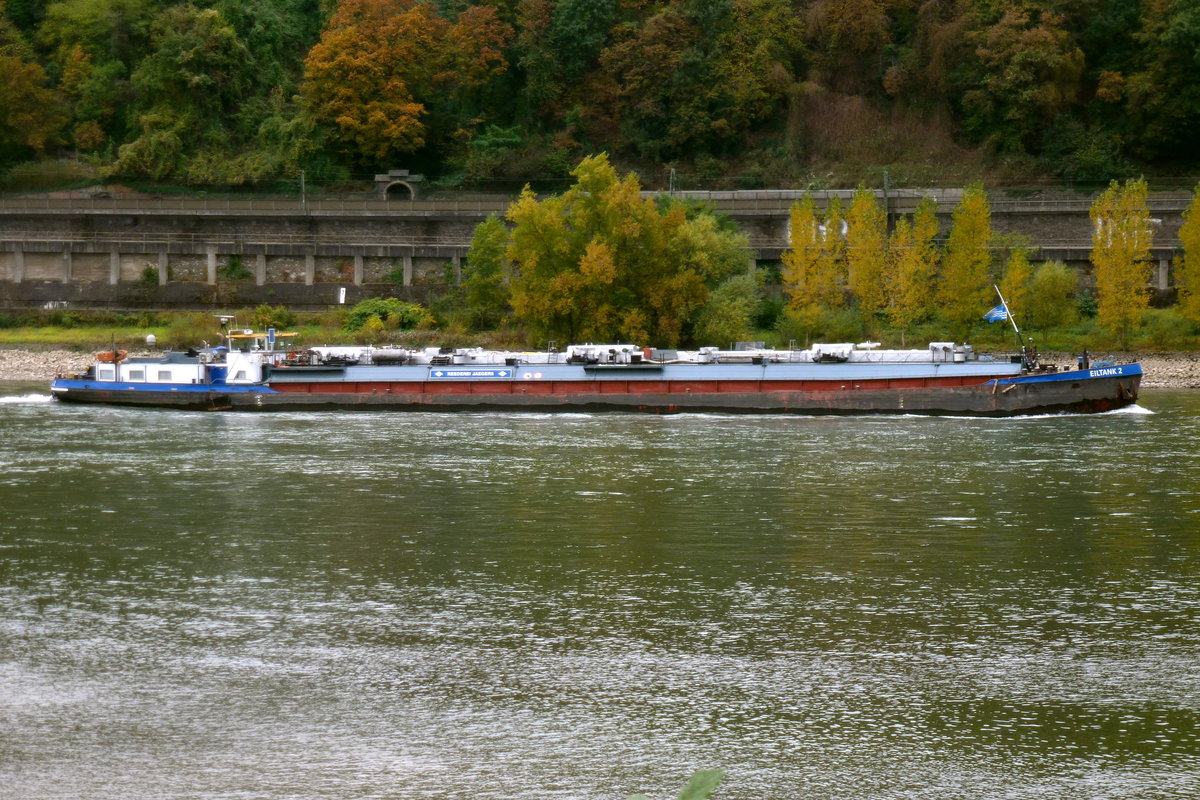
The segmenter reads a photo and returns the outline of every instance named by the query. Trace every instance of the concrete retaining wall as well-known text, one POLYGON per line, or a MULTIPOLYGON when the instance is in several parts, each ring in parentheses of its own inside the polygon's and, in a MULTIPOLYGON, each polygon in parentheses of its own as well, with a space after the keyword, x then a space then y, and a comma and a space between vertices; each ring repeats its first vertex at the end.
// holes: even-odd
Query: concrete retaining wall
MULTIPOLYGON (((289 303, 316 308, 329 302, 331 286, 346 287, 357 297, 395 293, 415 295, 459 281, 474 227, 490 213, 502 210, 507 200, 408 203, 329 201, 304 205, 271 200, 0 198, 0 302, 15 305, 52 302, 92 305, 205 305, 227 296, 277 303, 284 286, 289 303)), ((997 197, 993 199, 993 230, 1023 235, 1037 249, 1033 257, 1066 260, 1087 275, 1091 230, 1088 198, 1033 198, 1014 200, 997 197)), ((775 263, 788 245, 788 208, 799 192, 708 192, 698 197, 735 219, 748 235, 761 263, 775 263)), ((1152 196, 1151 209, 1157 220, 1155 288, 1162 292, 1171 289, 1170 261, 1176 250, 1181 214, 1191 194, 1152 196)), ((931 190, 939 204, 939 217, 945 232, 961 191, 931 190)), ((887 199, 893 214, 910 213, 921 192, 891 193, 887 199)), ((816 200, 821 207, 835 194, 848 203, 851 192, 818 192, 816 200)))

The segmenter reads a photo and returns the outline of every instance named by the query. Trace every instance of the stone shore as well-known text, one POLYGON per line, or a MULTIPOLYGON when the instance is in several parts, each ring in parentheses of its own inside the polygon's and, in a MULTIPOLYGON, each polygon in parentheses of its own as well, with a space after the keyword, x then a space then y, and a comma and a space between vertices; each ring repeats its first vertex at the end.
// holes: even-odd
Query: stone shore
MULTIPOLYGON (((83 371, 93 360, 93 353, 64 350, 40 350, 12 348, 0 350, 0 381, 13 382, 48 382, 57 375, 83 371)), ((1139 361, 1145 372, 1142 384, 1143 388, 1200 388, 1200 353, 1114 353, 1113 357, 1116 362, 1139 361)), ((1042 362, 1064 366, 1075 363, 1074 355, 1062 353, 1042 353, 1042 362)), ((1094 354, 1093 359, 1106 358, 1108 354, 1094 354)), ((148 355, 145 353, 133 353, 130 355, 148 355)))

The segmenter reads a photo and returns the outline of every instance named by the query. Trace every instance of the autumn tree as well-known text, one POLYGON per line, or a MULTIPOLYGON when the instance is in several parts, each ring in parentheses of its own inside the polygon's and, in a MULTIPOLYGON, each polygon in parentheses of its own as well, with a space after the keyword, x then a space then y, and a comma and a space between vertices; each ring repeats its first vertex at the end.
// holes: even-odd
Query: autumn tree
POLYGON ((43 154, 54 141, 66 119, 61 110, 60 96, 48 86, 47 76, 40 65, 17 56, 0 53, 0 164, 19 160, 24 157, 43 154))
POLYGON ((965 189, 961 201, 953 211, 952 224, 942 261, 941 283, 938 296, 942 315, 964 337, 971 325, 990 307, 993 293, 990 273, 991 263, 989 244, 991 237, 990 210, 987 196, 981 184, 973 184, 965 189))
POLYGON ((1011 314, 1021 319, 1025 315, 1031 293, 1031 283, 1033 275, 1026 250, 1022 247, 1016 247, 1011 252, 1003 273, 999 286, 1001 292, 1011 314))
POLYGON ((935 242, 939 227, 936 215, 936 202, 926 195, 920 201, 911 220, 902 216, 897 223, 889 244, 889 259, 892 278, 888 313, 892 323, 903 331, 933 315, 935 307, 935 280, 938 270, 938 253, 935 242))
POLYGON ((515 315, 539 337, 569 341, 618 339, 664 345, 677 345, 716 284, 730 277, 730 269, 746 270, 752 263, 745 235, 698 222, 681 203, 671 202, 661 206, 653 199, 642 196, 636 175, 618 176, 605 155, 585 158, 572 173, 577 181, 566 193, 540 200, 527 187, 506 214, 512 226, 505 255, 511 267, 512 305, 515 315), (718 250, 727 254, 733 249, 742 253, 735 263, 702 245, 711 236, 724 240, 718 250))
POLYGON ((786 106, 787 94, 794 81, 793 64, 798 55, 802 28, 799 16, 782 0, 676 0, 664 3, 639 23, 614 27, 612 42, 600 54, 596 85, 604 91, 593 91, 586 104, 594 110, 589 119, 589 131, 610 141, 615 133, 644 156, 661 160, 720 152, 786 106))
POLYGON ((807 192, 799 203, 794 203, 790 212, 790 246, 782 255, 783 266, 782 279, 790 310, 797 312, 818 307, 829 311, 844 306, 844 281, 842 276, 845 248, 845 241, 842 235, 842 218, 840 201, 835 195, 824 215, 818 215, 813 198, 807 192))
POLYGON ((888 235, 885 215, 877 200, 873 191, 860 187, 855 193, 847 216, 846 251, 848 288, 864 314, 870 316, 883 309, 887 301, 886 272, 888 235))
POLYGON ((1122 346, 1126 346, 1133 331, 1141 322, 1149 305, 1151 268, 1150 255, 1153 233, 1147 202, 1148 188, 1144 178, 1121 184, 1114 180, 1092 204, 1090 214, 1093 224, 1091 259, 1096 283, 1098 323, 1117 336, 1122 346))
POLYGON ((1022 4, 1006 7, 1001 3, 1002 14, 994 24, 967 34, 967 41, 974 46, 974 56, 960 69, 964 126, 978 140, 989 140, 998 148, 1019 151, 1036 148, 1045 125, 1075 101, 1083 75, 1085 56, 1067 31, 1063 16, 1050 10, 1036 10, 1022 4))
POLYGON ((498 20, 493 8, 474 5, 453 23, 439 14, 435 4, 405 0, 342 0, 307 58, 302 93, 306 106, 315 118, 332 129, 334 138, 346 151, 371 162, 381 162, 422 147, 427 141, 430 104, 478 85, 507 67, 502 51, 512 30, 498 20))
POLYGON ((814 200, 810 193, 805 193, 801 200, 793 203, 789 212, 789 246, 782 255, 781 278, 789 309, 794 312, 821 304, 826 300, 824 287, 818 286, 816 270, 822 247, 823 239, 814 200))
POLYGON ((822 291, 822 304, 831 309, 840 308, 845 305, 847 236, 848 230, 840 196, 834 195, 830 199, 821 227, 822 245, 816 267, 816 280, 822 291))
POLYGON ((1184 214, 1184 221, 1179 231, 1182 252, 1175 258, 1175 281, 1179 294, 1178 304, 1180 313, 1195 324, 1200 324, 1200 185, 1194 192, 1192 200, 1184 214))
POLYGON ((41 155, 52 144, 66 120, 61 109, 61 95, 49 86, 49 79, 41 65, 36 62, 34 52, 19 30, 5 17, 5 0, 0 0, 0 166, 33 155, 41 155))

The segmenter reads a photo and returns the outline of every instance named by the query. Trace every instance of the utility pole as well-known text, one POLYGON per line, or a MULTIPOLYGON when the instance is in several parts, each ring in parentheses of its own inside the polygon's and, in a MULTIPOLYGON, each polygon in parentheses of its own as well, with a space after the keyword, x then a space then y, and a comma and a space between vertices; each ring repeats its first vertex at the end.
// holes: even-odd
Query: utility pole
POLYGON ((890 208, 889 187, 889 173, 887 169, 883 169, 883 202, 885 214, 885 229, 890 233, 892 229, 892 224, 890 208))

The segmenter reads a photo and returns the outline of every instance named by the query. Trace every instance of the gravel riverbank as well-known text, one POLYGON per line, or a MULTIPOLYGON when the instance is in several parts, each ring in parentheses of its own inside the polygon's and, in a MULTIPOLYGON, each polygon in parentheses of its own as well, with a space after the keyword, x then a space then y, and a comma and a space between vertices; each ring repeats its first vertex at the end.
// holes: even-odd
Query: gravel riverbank
MULTIPOLYGON (((37 350, 13 348, 0 350, 0 381, 49 381, 57 375, 83 371, 93 360, 93 353, 64 350, 37 350)), ((1141 385, 1145 388, 1200 388, 1200 353, 1114 353, 1115 361, 1139 361, 1146 372, 1141 385)), ((1063 366, 1075 363, 1073 354, 1049 353, 1041 355, 1043 362, 1063 366)), ((147 355, 135 353, 130 355, 147 355)))

